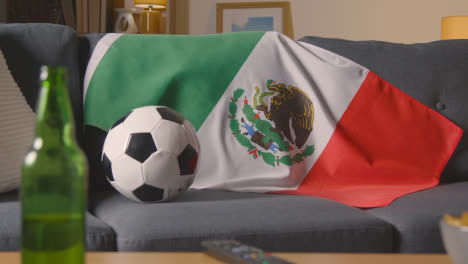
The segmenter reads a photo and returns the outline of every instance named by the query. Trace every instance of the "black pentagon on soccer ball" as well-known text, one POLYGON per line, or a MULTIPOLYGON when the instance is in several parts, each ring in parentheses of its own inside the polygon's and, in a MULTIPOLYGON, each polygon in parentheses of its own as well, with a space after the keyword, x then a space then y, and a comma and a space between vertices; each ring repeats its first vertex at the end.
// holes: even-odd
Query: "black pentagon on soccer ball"
POLYGON ((114 181, 114 179, 111 167, 111 162, 105 153, 103 156, 103 163, 105 175, 109 181, 114 181))
POLYGON ((130 112, 121 117, 117 122, 115 122, 111 129, 117 126, 126 120, 126 118, 134 111, 130 111, 130 112))
POLYGON ((184 121, 185 118, 181 115, 175 111, 167 107, 158 107, 160 108, 156 108, 159 113, 163 119, 175 122, 182 125, 184 121))
POLYGON ((153 139, 152 135, 149 133, 131 133, 129 143, 126 150, 126 154, 132 158, 142 163, 155 152, 158 150, 153 139))
POLYGON ((136 197, 142 201, 147 202, 154 202, 161 201, 164 197, 164 189, 160 189, 160 188, 145 184, 144 184, 132 192, 136 197))
POLYGON ((193 174, 196 168, 198 158, 198 154, 194 148, 189 144, 182 152, 182 153, 178 155, 178 161, 181 175, 186 175, 193 174))

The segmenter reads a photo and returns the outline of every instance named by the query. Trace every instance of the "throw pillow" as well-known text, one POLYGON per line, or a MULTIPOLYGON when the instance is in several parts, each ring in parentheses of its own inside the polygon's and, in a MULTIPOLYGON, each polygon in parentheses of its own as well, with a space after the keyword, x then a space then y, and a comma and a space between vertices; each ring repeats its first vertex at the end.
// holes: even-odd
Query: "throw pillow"
POLYGON ((6 192, 20 187, 21 173, 21 166, 23 158, 30 146, 35 134, 34 128, 35 126, 35 115, 33 111, 27 103, 20 89, 13 78, 1 50, 0 51, 0 143, 0 192, 6 192))

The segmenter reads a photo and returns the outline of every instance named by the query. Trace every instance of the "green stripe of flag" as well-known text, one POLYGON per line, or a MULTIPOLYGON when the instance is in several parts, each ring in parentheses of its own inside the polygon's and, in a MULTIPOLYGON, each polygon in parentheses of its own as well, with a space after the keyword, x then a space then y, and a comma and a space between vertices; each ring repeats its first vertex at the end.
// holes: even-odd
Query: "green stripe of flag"
POLYGON ((146 105, 166 105, 176 110, 190 120, 197 130, 202 124, 233 79, 251 52, 262 37, 265 32, 242 32, 234 33, 200 36, 148 35, 124 35, 115 41, 101 60, 92 77, 86 95, 84 114, 85 124, 92 125, 108 131, 119 118, 132 109, 146 105))

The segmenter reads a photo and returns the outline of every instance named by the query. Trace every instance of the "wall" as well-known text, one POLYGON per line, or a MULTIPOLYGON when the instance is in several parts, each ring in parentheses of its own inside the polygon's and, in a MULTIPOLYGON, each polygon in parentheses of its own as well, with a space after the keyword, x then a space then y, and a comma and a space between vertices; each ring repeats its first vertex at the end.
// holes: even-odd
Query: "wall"
MULTIPOLYGON (((468 1, 464 0, 378 0, 291 0, 292 11, 295 39, 308 35, 349 39, 354 40, 379 40, 406 43, 426 42, 440 39, 440 22, 442 17, 456 15, 468 15, 468 1)), ((189 33, 195 35, 216 33, 216 2, 246 2, 250 0, 190 0, 189 5, 190 10, 189 19, 189 33)), ((259 2, 273 0, 259 0, 259 2)))

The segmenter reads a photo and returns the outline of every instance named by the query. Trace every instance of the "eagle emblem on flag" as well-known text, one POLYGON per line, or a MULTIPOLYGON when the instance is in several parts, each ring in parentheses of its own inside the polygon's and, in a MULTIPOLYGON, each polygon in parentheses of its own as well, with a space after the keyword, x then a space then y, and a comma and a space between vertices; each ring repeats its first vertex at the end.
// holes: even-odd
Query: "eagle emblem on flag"
POLYGON ((248 153, 256 160, 260 155, 266 163, 272 166, 279 166, 280 163, 290 166, 296 163, 300 163, 308 156, 312 155, 314 151, 314 146, 310 145, 304 146, 313 129, 314 110, 312 102, 308 96, 300 89, 290 85, 286 87, 286 85, 269 79, 265 84, 268 91, 261 93, 259 87, 255 87, 255 93, 252 99, 252 106, 245 95, 241 105, 242 115, 239 120, 238 108, 239 100, 246 91, 240 88, 235 91, 230 99, 229 110, 230 127, 233 135, 239 143, 246 148, 248 153), (263 99, 271 96, 269 106, 263 99), (263 115, 266 119, 261 119, 263 115))

